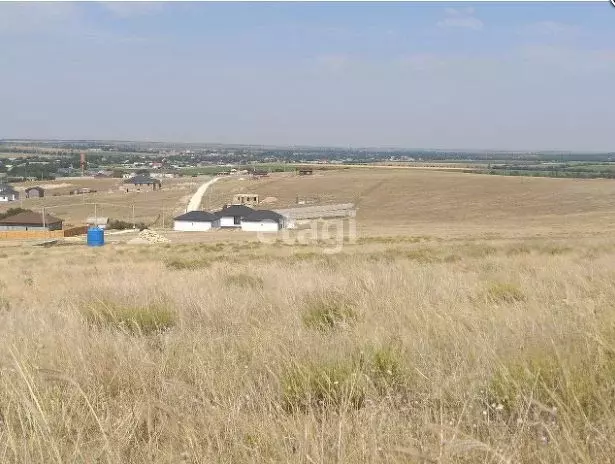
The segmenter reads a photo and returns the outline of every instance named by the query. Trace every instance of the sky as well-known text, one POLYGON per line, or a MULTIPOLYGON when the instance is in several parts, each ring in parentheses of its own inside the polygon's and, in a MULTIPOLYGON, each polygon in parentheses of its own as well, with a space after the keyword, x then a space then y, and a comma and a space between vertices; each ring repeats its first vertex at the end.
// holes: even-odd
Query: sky
POLYGON ((460 149, 615 151, 615 8, 605 2, 467 3, 463 2, 397 3, 260 3, 177 3, 14 3, 0 2, 0 138, 106 139, 243 144, 460 149))

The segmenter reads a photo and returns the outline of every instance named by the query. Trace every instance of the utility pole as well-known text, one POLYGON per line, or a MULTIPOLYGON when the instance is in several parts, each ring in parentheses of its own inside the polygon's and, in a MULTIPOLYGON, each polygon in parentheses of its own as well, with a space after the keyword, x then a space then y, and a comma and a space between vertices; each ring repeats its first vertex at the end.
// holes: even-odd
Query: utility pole
POLYGON ((135 206, 133 202, 132 207, 132 217, 133 229, 136 229, 135 216, 135 206))
POLYGON ((94 227, 98 227, 97 214, 97 203, 94 203, 94 227))
POLYGON ((42 220, 43 230, 46 226, 45 213, 45 206, 42 206, 42 220))

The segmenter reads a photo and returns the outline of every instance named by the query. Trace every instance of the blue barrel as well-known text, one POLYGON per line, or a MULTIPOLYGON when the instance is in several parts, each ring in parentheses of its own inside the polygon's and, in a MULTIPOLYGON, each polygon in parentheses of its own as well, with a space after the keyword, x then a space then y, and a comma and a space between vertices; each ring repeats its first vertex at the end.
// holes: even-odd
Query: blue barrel
POLYGON ((92 247, 103 246, 104 244, 104 230, 97 227, 90 227, 87 232, 87 245, 92 247))

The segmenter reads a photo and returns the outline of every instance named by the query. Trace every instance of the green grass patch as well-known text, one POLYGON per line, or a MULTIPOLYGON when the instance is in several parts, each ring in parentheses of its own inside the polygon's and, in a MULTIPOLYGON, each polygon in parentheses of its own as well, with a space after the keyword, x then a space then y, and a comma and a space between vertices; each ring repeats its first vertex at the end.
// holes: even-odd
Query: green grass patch
POLYGON ((493 374, 488 390, 490 395, 487 400, 491 404, 500 405, 507 414, 524 414, 528 407, 537 406, 543 411, 554 408, 567 415, 570 420, 581 420, 585 417, 595 420, 611 411, 615 405, 615 386, 612 381, 615 376, 615 354, 603 350, 596 346, 590 347, 577 341, 558 352, 551 346, 535 348, 505 360, 493 374))
POLYGON ((281 379, 282 385, 282 405, 287 412, 304 412, 310 410, 339 410, 358 409, 364 406, 367 388, 367 382, 360 369, 351 361, 339 361, 334 363, 321 365, 316 363, 303 366, 295 366, 284 374, 281 379))
POLYGON ((326 291, 318 294, 311 294, 305 297, 302 318, 304 325, 308 328, 323 331, 328 331, 339 328, 344 328, 350 326, 358 320, 358 313, 356 310, 356 304, 348 296, 336 291, 326 291))
POLYGON ((86 304, 83 309, 83 313, 87 322, 94 327, 110 327, 133 333, 147 335, 164 331, 174 326, 177 322, 177 314, 164 302, 158 302, 146 305, 138 305, 122 304, 106 300, 96 300, 86 304))
POLYGON ((511 303, 526 301, 526 296, 518 285, 510 283, 500 282, 494 282, 489 284, 486 290, 486 300, 497 303, 511 303))

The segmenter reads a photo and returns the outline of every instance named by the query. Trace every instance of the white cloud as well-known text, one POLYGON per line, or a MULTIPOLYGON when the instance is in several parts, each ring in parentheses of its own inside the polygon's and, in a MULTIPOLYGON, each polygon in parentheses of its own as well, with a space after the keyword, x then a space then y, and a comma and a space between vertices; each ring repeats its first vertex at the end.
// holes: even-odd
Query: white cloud
POLYGON ((482 21, 474 16, 474 9, 470 7, 459 9, 451 8, 447 8, 444 10, 446 17, 438 22, 436 26, 443 28, 459 28, 473 30, 481 30, 485 24, 482 21))
POLYGON ((160 12, 164 9, 165 5, 163 2, 148 2, 144 1, 130 2, 118 1, 116 2, 101 2, 100 4, 103 6, 115 16, 119 18, 124 19, 136 16, 149 15, 156 14, 160 12))

